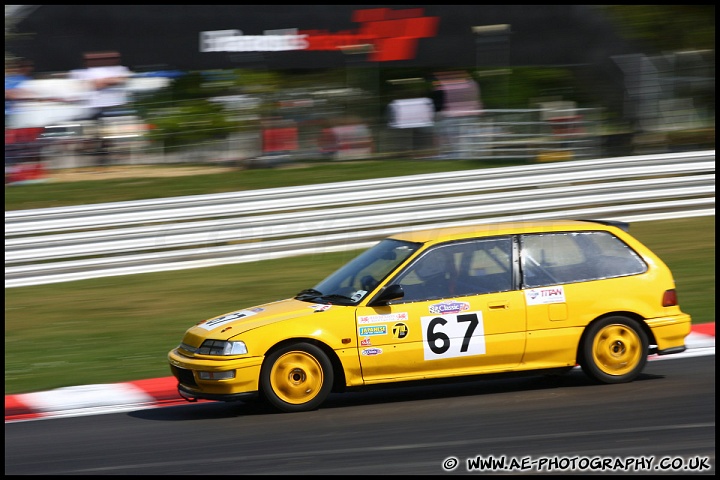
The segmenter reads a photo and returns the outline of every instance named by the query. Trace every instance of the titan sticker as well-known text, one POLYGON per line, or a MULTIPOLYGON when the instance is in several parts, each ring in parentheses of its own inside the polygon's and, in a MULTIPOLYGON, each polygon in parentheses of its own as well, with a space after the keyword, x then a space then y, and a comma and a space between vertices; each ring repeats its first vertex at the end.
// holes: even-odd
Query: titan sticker
POLYGON ((549 287, 525 290, 526 301, 527 305, 537 305, 557 303, 564 303, 566 300, 563 286, 555 286, 549 287))

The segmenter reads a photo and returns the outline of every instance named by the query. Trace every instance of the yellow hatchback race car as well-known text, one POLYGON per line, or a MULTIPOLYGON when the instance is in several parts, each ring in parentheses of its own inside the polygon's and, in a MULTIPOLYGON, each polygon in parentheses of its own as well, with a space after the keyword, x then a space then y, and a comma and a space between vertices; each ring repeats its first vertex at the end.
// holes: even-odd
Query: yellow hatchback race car
POLYGON ((296 412, 317 409, 331 393, 359 387, 415 380, 446 379, 488 374, 569 370, 579 364, 589 377, 602 383, 632 382, 642 372, 649 354, 665 355, 683 352, 692 319, 680 309, 671 271, 655 254, 628 233, 627 223, 608 221, 554 220, 504 223, 407 232, 384 239, 317 284, 288 299, 242 309, 198 323, 187 330, 180 345, 168 354, 171 371, 178 381, 179 394, 190 401, 201 399, 232 401, 260 397, 282 412, 296 412))

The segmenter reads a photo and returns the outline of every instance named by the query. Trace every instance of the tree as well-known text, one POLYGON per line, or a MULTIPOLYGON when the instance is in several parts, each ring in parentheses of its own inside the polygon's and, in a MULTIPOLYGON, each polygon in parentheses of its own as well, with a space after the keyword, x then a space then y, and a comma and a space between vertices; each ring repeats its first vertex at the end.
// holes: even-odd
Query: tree
POLYGON ((715 5, 607 5, 599 6, 617 26, 619 33, 629 39, 641 41, 649 47, 661 52, 684 50, 715 50, 715 5))

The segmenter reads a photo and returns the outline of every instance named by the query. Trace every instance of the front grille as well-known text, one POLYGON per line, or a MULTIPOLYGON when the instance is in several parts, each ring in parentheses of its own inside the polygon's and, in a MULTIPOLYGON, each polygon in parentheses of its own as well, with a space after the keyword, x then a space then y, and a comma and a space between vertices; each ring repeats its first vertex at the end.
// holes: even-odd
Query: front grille
POLYGON ((171 369, 174 376, 178 379, 181 384, 189 386, 197 386, 194 376, 192 371, 190 370, 179 368, 171 364, 171 369))

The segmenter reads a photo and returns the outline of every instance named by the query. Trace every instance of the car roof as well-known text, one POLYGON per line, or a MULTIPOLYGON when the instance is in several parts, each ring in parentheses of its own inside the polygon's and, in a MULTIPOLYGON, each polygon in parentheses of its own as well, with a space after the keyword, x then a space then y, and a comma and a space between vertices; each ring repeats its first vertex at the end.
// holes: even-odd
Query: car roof
POLYGON ((616 231, 614 227, 627 231, 628 225, 622 222, 597 220, 577 220, 555 219, 553 220, 527 221, 520 221, 480 224, 467 226, 449 227, 409 231, 392 235, 391 238, 399 240, 422 243, 431 242, 441 242, 469 238, 526 233, 540 233, 545 232, 603 230, 616 231))

